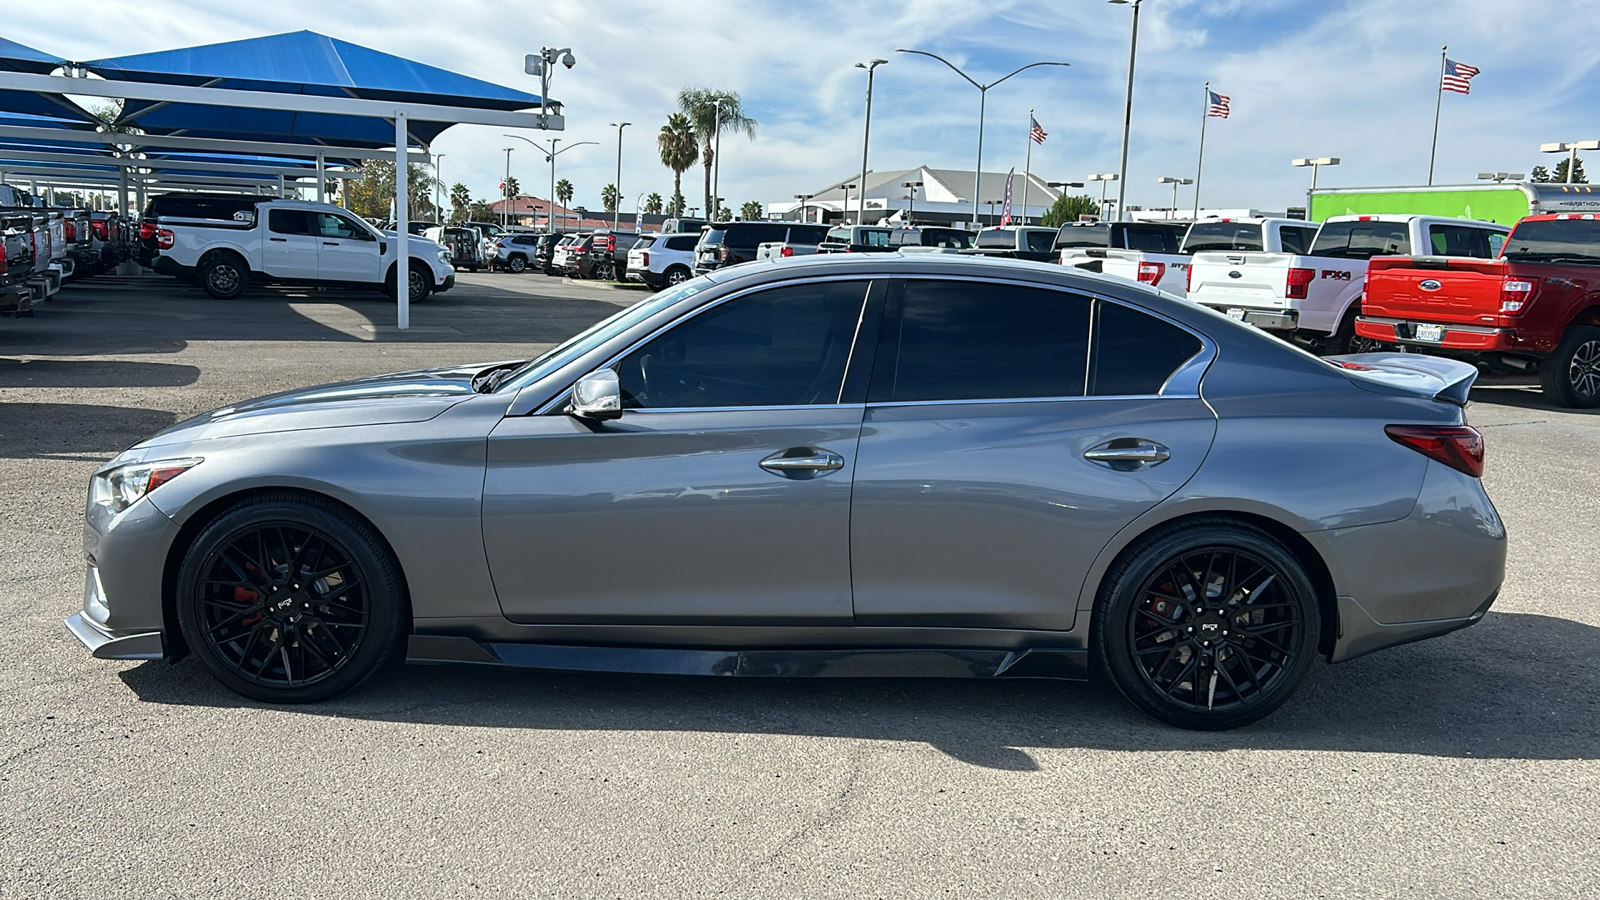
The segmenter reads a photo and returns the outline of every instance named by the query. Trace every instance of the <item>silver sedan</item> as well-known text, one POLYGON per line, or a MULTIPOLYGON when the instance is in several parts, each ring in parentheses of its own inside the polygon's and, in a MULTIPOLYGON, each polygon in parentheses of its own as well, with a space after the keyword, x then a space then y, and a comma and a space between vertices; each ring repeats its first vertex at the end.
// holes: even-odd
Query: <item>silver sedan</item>
POLYGON ((314 702, 348 690, 397 657, 558 670, 759 676, 1108 677, 1136 707, 1178 727, 1227 728, 1254 721, 1284 703, 1319 655, 1334 662, 1474 624, 1485 615, 1503 580, 1506 532, 1480 481, 1484 445, 1463 411, 1476 370, 1448 360, 1396 353, 1320 359, 1201 307, 1131 283, 1057 266, 937 255, 829 256, 720 269, 637 304, 536 359, 391 375, 251 400, 183 422, 123 452, 94 475, 87 505, 84 608, 66 626, 101 659, 173 659, 192 652, 228 688, 267 702, 314 702))

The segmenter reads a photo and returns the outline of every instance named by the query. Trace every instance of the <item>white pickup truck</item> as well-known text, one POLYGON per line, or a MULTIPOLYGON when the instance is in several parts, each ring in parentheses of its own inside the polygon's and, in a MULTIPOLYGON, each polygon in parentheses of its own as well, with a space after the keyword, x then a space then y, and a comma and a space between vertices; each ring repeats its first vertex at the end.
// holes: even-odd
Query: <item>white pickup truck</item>
MULTIPOLYGON (((330 204, 259 197, 233 204, 228 218, 206 210, 217 205, 171 203, 158 214, 153 225, 155 247, 151 269, 202 286, 213 298, 231 299, 240 295, 249 284, 278 282, 370 287, 394 293, 398 241, 393 233, 378 231, 347 210, 330 204)), ((410 297, 413 303, 454 286, 454 269, 447 248, 426 238, 411 236, 408 241, 410 297)))
POLYGON ((1188 298, 1323 353, 1346 353, 1361 349, 1363 342, 1353 331, 1365 286, 1368 262, 1373 256, 1422 255, 1491 258, 1496 256, 1510 228, 1483 221, 1410 215, 1351 215, 1331 217, 1322 224, 1308 253, 1236 251, 1206 251, 1193 254, 1188 298))
POLYGON ((1193 253, 1214 251, 1254 251, 1296 253, 1307 253, 1318 228, 1304 221, 1281 218, 1219 218, 1196 221, 1185 234, 1177 254, 1137 250, 1107 250, 1101 272, 1148 284, 1181 297, 1186 297, 1193 253))

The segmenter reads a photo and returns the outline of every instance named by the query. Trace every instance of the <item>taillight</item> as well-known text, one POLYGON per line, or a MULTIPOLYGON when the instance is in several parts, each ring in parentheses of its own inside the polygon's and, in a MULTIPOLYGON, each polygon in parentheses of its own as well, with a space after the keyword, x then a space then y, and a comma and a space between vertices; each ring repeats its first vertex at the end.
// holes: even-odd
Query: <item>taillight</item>
POLYGON ((174 245, 175 241, 175 237, 172 231, 165 229, 159 229, 157 233, 157 244, 159 249, 171 249, 174 245))
POLYGON ((1307 268, 1290 268, 1287 274, 1285 295, 1287 299, 1306 299, 1308 295, 1308 287, 1315 277, 1315 270, 1307 268))
POLYGON ((648 268, 649 264, 649 255, 647 251, 641 251, 640 255, 641 265, 643 267, 648 268))
POLYGON ((1137 280, 1141 283, 1154 285, 1161 280, 1166 268, 1165 264, 1153 262, 1142 262, 1138 264, 1137 280))
POLYGON ((1191 263, 1186 267, 1185 282, 1185 286, 1186 292, 1192 292, 1192 286, 1193 264, 1191 263))
POLYGON ((610 253, 615 251, 615 238, 610 236, 605 239, 604 248, 603 246, 604 251, 610 253))
POLYGON ((1485 450, 1483 438, 1478 430, 1469 426, 1387 425, 1384 430, 1391 439, 1445 465, 1474 477, 1481 477, 1483 471, 1485 450))
POLYGON ((106 221, 101 220, 91 221, 91 231, 95 237, 103 241, 107 239, 108 230, 106 221))
POLYGON ((789 246, 783 246, 780 251, 780 255, 785 258, 794 256, 793 248, 789 246))
MULTIPOLYGON (((150 240, 156 236, 157 228, 155 222, 151 221, 141 222, 139 236, 141 240, 150 240)), ((99 229, 103 232, 104 228, 99 229)))
POLYGON ((77 243, 77 228, 74 221, 69 220, 64 222, 64 238, 67 243, 77 243))
POLYGON ((725 263, 730 257, 730 252, 728 247, 725 243, 718 248, 718 258, 725 263))
POLYGON ((1534 292, 1536 285, 1536 281, 1525 278, 1508 278, 1502 281, 1500 296, 1500 313, 1518 313, 1522 311, 1534 292))

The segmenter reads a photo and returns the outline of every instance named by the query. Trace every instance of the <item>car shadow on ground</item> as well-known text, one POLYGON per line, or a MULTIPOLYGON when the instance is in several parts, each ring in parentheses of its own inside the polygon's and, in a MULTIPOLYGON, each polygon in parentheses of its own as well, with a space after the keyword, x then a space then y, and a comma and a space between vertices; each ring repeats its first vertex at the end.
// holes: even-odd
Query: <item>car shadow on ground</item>
MULTIPOLYGON (((355 692, 322 704, 277 708, 292 714, 451 726, 504 728, 776 734, 924 743, 974 766, 1015 771, 1040 769, 1030 750, 1080 748, 1111 751, 1315 750, 1410 754, 1463 758, 1600 759, 1600 628, 1548 616, 1492 613, 1476 627, 1444 638, 1385 651, 1338 666, 1319 665, 1287 706, 1258 724, 1227 732, 1191 732, 1162 726, 1130 708, 1109 685, 1033 681, 873 680, 775 680, 557 674, 475 667, 417 666, 388 669, 355 692)), ((123 681, 144 702, 198 706, 270 708, 223 690, 192 657, 175 664, 147 662, 121 672, 123 681)))
POLYGON ((67 403, 26 403, 0 402, 0 458, 26 459, 35 457, 68 458, 102 462, 134 443, 173 424, 178 419, 174 412, 146 408, 67 403))
POLYGON ((1543 395, 1536 385, 1507 384, 1476 385, 1469 394, 1472 402, 1554 413, 1588 415, 1600 414, 1600 409, 1578 409, 1558 406, 1543 395))
POLYGON ((200 375, 200 368, 190 365, 123 361, 35 359, 27 360, 0 358, 0 388, 101 388, 178 387, 195 383, 200 375))

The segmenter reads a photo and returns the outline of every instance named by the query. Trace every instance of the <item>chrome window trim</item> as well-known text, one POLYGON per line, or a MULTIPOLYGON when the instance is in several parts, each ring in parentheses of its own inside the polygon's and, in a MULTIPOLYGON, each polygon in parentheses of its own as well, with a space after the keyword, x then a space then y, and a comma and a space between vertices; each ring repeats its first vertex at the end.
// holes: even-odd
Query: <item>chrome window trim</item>
MULTIPOLYGON (((618 365, 623 358, 665 332, 726 303, 764 290, 813 283, 835 283, 843 281, 860 281, 864 286, 856 328, 852 336, 851 350, 846 360, 845 373, 847 377, 855 345, 859 340, 872 283, 887 280, 894 276, 878 275, 820 276, 809 277, 757 284, 715 299, 682 316, 669 321, 593 368, 589 372, 618 365)), ((841 404, 801 404, 789 406, 672 408, 672 410, 785 409, 800 409, 836 406, 841 404)), ((546 415, 570 396, 575 379, 548 402, 530 414, 536 416, 546 415)), ((624 409, 629 413, 644 412, 640 409, 624 409)), ((842 379, 840 389, 842 393, 844 383, 842 379)))

